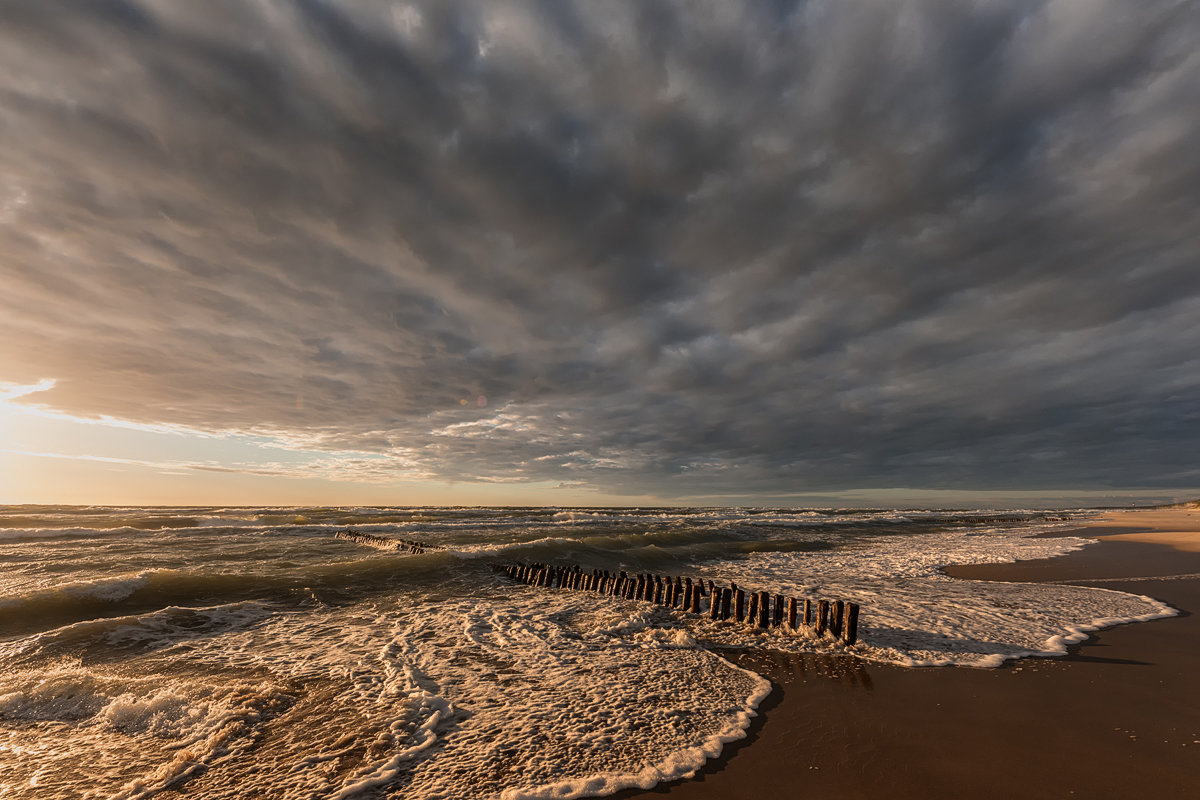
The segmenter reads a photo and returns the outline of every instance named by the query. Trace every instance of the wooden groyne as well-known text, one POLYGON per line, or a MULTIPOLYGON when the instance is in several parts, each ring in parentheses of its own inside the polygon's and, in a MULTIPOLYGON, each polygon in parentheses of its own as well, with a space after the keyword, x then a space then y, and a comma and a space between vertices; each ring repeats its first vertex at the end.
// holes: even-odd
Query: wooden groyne
POLYGON ((399 551, 405 551, 417 554, 430 550, 442 549, 435 545, 430 545, 417 541, 405 539, 400 539, 364 533, 350 529, 335 532, 334 538, 347 540, 366 545, 390 547, 399 551))
POLYGON ((707 615, 712 621, 731 621, 762 629, 782 628, 794 631, 805 630, 818 637, 826 635, 850 645, 856 644, 860 606, 854 603, 837 600, 798 599, 764 591, 749 591, 735 583, 724 586, 708 580, 646 574, 629 575, 624 571, 617 573, 595 569, 589 571, 577 566, 539 564, 508 564, 500 569, 513 579, 534 586, 585 591, 653 603, 695 615, 707 615))

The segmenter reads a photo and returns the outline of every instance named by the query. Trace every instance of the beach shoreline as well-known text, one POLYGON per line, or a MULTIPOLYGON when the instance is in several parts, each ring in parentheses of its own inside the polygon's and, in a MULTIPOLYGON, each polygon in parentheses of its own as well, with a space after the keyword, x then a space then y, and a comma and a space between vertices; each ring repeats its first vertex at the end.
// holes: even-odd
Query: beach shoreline
POLYGON ((1182 507, 1108 513, 1047 535, 1092 538, 1096 542, 1062 557, 1022 562, 946 567, 945 573, 958 579, 1027 582, 1063 582, 1154 597, 1178 609, 1179 616, 1099 630, 1058 658, 1025 658, 991 670, 956 667, 910 668, 869 662, 850 656, 791 655, 748 651, 725 654, 733 661, 768 678, 774 687, 744 739, 730 745, 692 778, 614 795, 622 800, 669 796, 675 800, 735 800, 774 796, 915 799, 957 798, 1190 796, 1200 792, 1200 697, 1193 680, 1200 668, 1200 508, 1182 507))

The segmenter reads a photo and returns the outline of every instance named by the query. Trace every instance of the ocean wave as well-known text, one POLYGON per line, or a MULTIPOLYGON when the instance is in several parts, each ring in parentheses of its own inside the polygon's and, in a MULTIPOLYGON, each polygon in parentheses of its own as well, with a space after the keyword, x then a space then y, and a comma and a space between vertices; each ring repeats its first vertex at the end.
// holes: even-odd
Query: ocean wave
POLYGON ((274 684, 158 675, 133 676, 101 671, 75 664, 63 664, 44 670, 8 673, 0 700, 0 720, 20 723, 7 735, 6 749, 35 755, 9 763, 4 782, 8 786, 38 787, 40 797, 128 800, 147 797, 200 772, 218 758, 228 758, 248 748, 260 723, 289 704, 292 698, 274 684), (70 747, 45 747, 47 730, 70 731, 70 747))
POLYGON ((281 611, 277 605, 252 601, 244 601, 220 605, 193 607, 170 606, 146 613, 82 620, 19 639, 0 647, 0 657, 10 664, 19 667, 46 660, 56 661, 83 652, 102 652, 108 655, 145 652, 191 640, 251 627, 281 611))
POLYGON ((73 538, 94 539, 105 536, 137 535, 144 532, 129 528, 102 529, 92 528, 71 527, 69 528, 18 528, 0 529, 0 543, 7 542, 12 543, 53 539, 73 538))
POLYGON ((259 599, 291 606, 323 598, 336 601, 385 589, 404 579, 409 585, 444 581, 446 569, 456 561, 452 556, 438 552, 419 555, 374 556, 369 558, 250 571, 209 571, 202 569, 153 569, 117 576, 75 581, 58 585, 27 588, 0 596, 0 632, 12 634, 43 630, 95 618, 104 618, 170 607, 259 599))

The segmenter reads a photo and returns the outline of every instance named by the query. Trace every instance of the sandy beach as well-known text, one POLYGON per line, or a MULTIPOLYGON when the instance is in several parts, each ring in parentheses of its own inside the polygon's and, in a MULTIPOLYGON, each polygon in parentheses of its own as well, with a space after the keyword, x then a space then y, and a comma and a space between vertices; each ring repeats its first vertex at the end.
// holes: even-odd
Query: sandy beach
POLYGON ((693 779, 616 795, 627 800, 662 796, 695 800, 774 797, 859 798, 1059 798, 1192 797, 1200 793, 1200 692, 1194 681, 1200 670, 1200 509, 1193 507, 1110 513, 1089 521, 1086 527, 1058 533, 1095 538, 1097 543, 1062 558, 995 565, 951 567, 945 572, 961 579, 1030 582, 1066 582, 1152 596, 1181 610, 1178 617, 1102 630, 1058 659, 1026 659, 997 669, 941 668, 912 669, 869 663, 858 659, 747 653, 738 660, 770 678, 777 688, 764 703, 747 739, 730 747, 693 779))

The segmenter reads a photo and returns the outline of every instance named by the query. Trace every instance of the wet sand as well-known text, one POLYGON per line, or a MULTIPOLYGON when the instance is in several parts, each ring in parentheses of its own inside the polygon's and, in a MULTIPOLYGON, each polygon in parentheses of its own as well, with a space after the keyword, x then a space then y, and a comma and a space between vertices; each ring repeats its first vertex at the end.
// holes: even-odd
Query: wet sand
POLYGON ((1114 513, 1067 534, 1098 538, 1098 543, 1065 557, 1011 564, 953 567, 946 572, 962 579, 1077 583, 1156 597, 1181 610, 1179 617, 1100 630, 1061 659, 1026 659, 998 669, 944 668, 911 669, 870 663, 853 658, 744 653, 735 660, 769 677, 777 688, 764 703, 747 739, 732 745, 693 779, 615 795, 625 800, 669 797, 673 800, 730 800, 772 798, 888 799, 1029 798, 1200 798, 1200 614, 1200 509, 1114 513))

